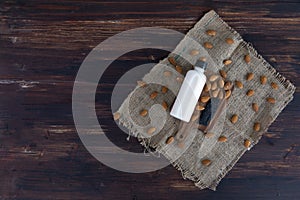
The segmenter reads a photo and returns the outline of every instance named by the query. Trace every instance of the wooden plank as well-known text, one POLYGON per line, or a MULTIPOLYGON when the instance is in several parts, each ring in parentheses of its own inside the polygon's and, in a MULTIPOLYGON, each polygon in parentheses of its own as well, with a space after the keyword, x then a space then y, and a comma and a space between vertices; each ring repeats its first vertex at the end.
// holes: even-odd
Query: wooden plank
MULTIPOLYGON (((17 1, 1 1, 0 6, 0 139, 0 199, 129 199, 251 199, 255 198, 272 199, 300 199, 300 169, 300 142, 300 90, 296 91, 295 98, 272 125, 259 144, 247 152, 221 183, 216 192, 206 190, 200 191, 189 181, 183 180, 179 172, 170 166, 158 171, 142 174, 130 174, 116 171, 102 164, 92 157, 82 144, 76 132, 72 118, 71 101, 73 82, 80 65, 86 56, 94 47, 107 38, 128 29, 147 26, 157 26, 176 30, 185 33, 197 22, 203 14, 211 9, 215 9, 228 24, 233 27, 263 55, 276 69, 293 82, 296 86, 300 86, 300 47, 300 5, 298 0, 282 1, 160 1, 126 1, 118 0, 102 2, 94 0, 81 1, 77 0, 60 1, 56 0, 48 1, 21 0, 17 1)), ((123 56, 110 67, 102 81, 105 87, 97 89, 97 113, 103 121, 105 134, 118 146, 134 152, 144 151, 135 139, 126 142, 126 136, 111 119, 110 96, 115 82, 123 73, 137 65, 159 60, 166 56, 167 52, 152 50, 144 50, 130 53, 123 56)))

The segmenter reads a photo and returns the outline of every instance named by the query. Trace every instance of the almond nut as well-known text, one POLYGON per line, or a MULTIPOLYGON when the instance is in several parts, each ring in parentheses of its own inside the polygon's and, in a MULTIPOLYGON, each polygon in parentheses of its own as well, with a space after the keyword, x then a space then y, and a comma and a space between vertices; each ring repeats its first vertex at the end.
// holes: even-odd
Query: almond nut
POLYGON ((226 79, 227 75, 227 73, 223 70, 219 70, 219 72, 222 78, 226 79))
POLYGON ((163 106, 164 110, 167 110, 168 109, 168 105, 164 100, 161 105, 163 106))
POLYGON ((217 89, 218 86, 216 82, 214 82, 211 87, 211 90, 213 90, 217 89))
POLYGON ((242 82, 238 81, 235 81, 236 86, 241 89, 243 88, 243 86, 242 82))
POLYGON ((158 92, 155 91, 151 93, 150 96, 151 99, 155 99, 157 97, 158 93, 158 92))
POLYGON ((223 88, 224 86, 224 80, 223 79, 219 79, 218 84, 220 88, 223 88))
POLYGON ((213 137, 214 133, 210 132, 206 132, 208 133, 205 133, 205 137, 209 138, 213 137))
POLYGON ((200 99, 201 102, 204 103, 208 102, 210 100, 210 96, 202 96, 200 99))
POLYGON ((231 64, 232 62, 233 61, 229 59, 225 59, 223 62, 224 66, 225 64, 226 66, 231 64))
POLYGON ((168 92, 168 88, 164 86, 162 86, 161 91, 163 94, 167 93, 168 92))
POLYGON ((252 103, 252 109, 256 112, 258 112, 259 108, 258 104, 256 103, 252 103))
POLYGON ((216 31, 214 30, 208 30, 207 29, 206 34, 210 36, 215 36, 216 35, 216 31))
POLYGON ((205 42, 204 45, 205 48, 209 49, 213 48, 213 45, 209 42, 205 42))
POLYGON ((113 118, 115 121, 119 119, 120 117, 120 113, 119 112, 115 112, 113 115, 113 118))
POLYGON ((260 77, 260 81, 262 85, 263 83, 263 85, 267 83, 267 77, 263 75, 263 76, 260 77))
POLYGON ((225 40, 227 44, 231 44, 230 45, 234 43, 234 40, 231 38, 226 38, 225 40))
POLYGON ((211 91, 211 83, 210 82, 206 82, 206 84, 209 92, 210 89, 211 91))
POLYGON ((175 68, 178 73, 182 74, 182 70, 183 71, 181 66, 177 65, 176 64, 175 68))
POLYGON ((245 141, 244 139, 244 146, 247 148, 249 148, 251 144, 250 140, 246 139, 245 141))
POLYGON ((253 92, 255 91, 251 89, 247 91, 246 95, 250 97, 251 96, 253 96, 255 92, 253 92))
POLYGON ((244 56, 244 59, 246 63, 250 63, 251 59, 249 54, 248 54, 244 56))
POLYGON ((231 90, 226 90, 225 93, 225 99, 228 99, 231 95, 231 90))
POLYGON ((175 137, 171 136, 166 140, 166 144, 170 144, 174 142, 174 138, 175 137))
POLYGON ((205 109, 205 107, 201 105, 197 105, 196 108, 197 111, 201 111, 205 109))
POLYGON ((201 161, 202 165, 207 166, 208 166, 212 163, 211 162, 209 159, 205 159, 201 161))
POLYGON ((217 90, 212 91, 212 95, 215 99, 218 95, 219 91, 219 89, 215 89, 217 90))
POLYGON ((260 123, 256 122, 255 124, 254 122, 253 130, 257 132, 260 131, 260 123))
POLYGON ((248 73, 247 76, 246 80, 249 81, 253 79, 254 78, 254 74, 252 73, 248 73))
POLYGON ((199 50, 193 49, 192 51, 191 49, 190 55, 194 56, 199 54, 199 50))
POLYGON ((276 90, 278 89, 278 85, 274 82, 272 82, 271 85, 272 88, 276 90))
POLYGON ((223 136, 220 136, 218 139, 219 142, 226 142, 227 141, 227 137, 223 136))
POLYGON ((200 57, 199 60, 205 62, 206 62, 207 58, 206 60, 206 57, 200 57))
POLYGON ((271 97, 269 97, 267 98, 267 102, 268 102, 272 104, 276 103, 275 102, 275 99, 271 97))
POLYGON ((224 97, 224 93, 223 90, 220 90, 218 94, 218 98, 221 99, 225 98, 224 97))
POLYGON ((156 130, 156 128, 154 127, 152 127, 148 129, 147 133, 148 135, 152 135, 156 130))
POLYGON ((234 125, 238 120, 238 115, 234 114, 231 118, 231 121, 234 125))
POLYGON ((164 76, 168 77, 171 76, 172 72, 170 71, 165 71, 164 74, 164 76))
POLYGON ((218 79, 219 76, 214 74, 210 76, 209 81, 213 82, 214 81, 217 79, 218 79))
POLYGON ((177 77, 176 80, 177 82, 182 83, 183 82, 183 78, 181 77, 177 77))
POLYGON ((227 81, 224 85, 224 89, 226 90, 230 90, 232 87, 232 82, 231 81, 227 81))
POLYGON ((178 65, 177 64, 174 58, 175 57, 168 57, 168 61, 174 66, 178 65))
POLYGON ((208 87, 211 87, 207 85, 209 84, 205 84, 204 89, 202 89, 206 92, 207 92, 211 89, 208 87))
POLYGON ((143 81, 137 81, 137 85, 140 87, 145 87, 147 84, 143 81))
POLYGON ((178 141, 177 146, 182 149, 182 147, 183 149, 185 145, 184 142, 179 142, 178 141))
POLYGON ((148 112, 146 109, 144 109, 140 111, 140 115, 144 117, 145 116, 149 113, 148 112))

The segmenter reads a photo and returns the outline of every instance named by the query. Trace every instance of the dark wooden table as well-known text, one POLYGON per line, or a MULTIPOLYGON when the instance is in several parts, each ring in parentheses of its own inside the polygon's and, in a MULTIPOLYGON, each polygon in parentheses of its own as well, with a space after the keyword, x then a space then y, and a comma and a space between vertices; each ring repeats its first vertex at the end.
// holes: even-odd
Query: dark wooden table
MULTIPOLYGON (((9 0, 0 2, 0 145, 0 199, 38 200, 43 199, 223 199, 300 199, 300 92, 297 88, 294 99, 280 115, 260 141, 251 151, 247 152, 220 184, 215 192, 207 190, 200 191, 189 181, 183 180, 179 171, 170 166, 155 172, 140 174, 133 174, 116 171, 104 165, 91 156, 82 144, 75 130, 72 114, 71 101, 73 83, 77 72, 86 55, 97 45, 107 38, 125 30, 147 26, 157 26, 176 30, 185 33, 210 9, 215 9, 221 17, 239 32, 245 40, 252 42, 256 49, 281 73, 293 82, 296 86, 300 86, 300 0, 280 1, 176 1, 126 1, 122 0, 106 1, 87 0, 87 1, 72 0, 58 1, 9 0)), ((132 52, 122 57, 113 65, 105 80, 106 88, 97 92, 104 93, 97 103, 101 117, 109 124, 104 131, 116 145, 132 151, 143 151, 134 139, 131 143, 126 142, 125 137, 111 119, 110 100, 109 95, 114 83, 114 73, 123 72, 139 64, 158 60, 166 56, 167 52, 148 50, 132 52)))

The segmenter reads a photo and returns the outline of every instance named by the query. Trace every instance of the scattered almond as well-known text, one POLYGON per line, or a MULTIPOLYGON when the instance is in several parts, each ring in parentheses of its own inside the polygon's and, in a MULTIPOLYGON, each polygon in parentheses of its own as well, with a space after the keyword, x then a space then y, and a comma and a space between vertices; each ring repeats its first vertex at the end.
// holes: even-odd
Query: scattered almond
POLYGON ((251 144, 250 140, 246 139, 245 141, 244 139, 244 146, 247 148, 249 148, 251 144))
POLYGON ((254 74, 252 73, 248 73, 246 79, 248 81, 252 80, 254 78, 254 74))
POLYGON ((210 82, 206 82, 206 84, 208 88, 208 90, 210 90, 212 85, 211 84, 210 82))
POLYGON ((205 42, 204 45, 205 48, 209 49, 213 48, 213 45, 209 42, 205 42))
POLYGON ((168 92, 168 88, 164 86, 162 86, 161 91, 163 94, 167 93, 168 92))
POLYGON ((267 83, 267 77, 263 75, 263 76, 260 77, 260 81, 262 85, 263 83, 263 85, 267 83))
POLYGON ((202 165, 207 166, 208 166, 212 163, 211 162, 209 159, 205 159, 201 161, 202 165))
POLYGON ((224 80, 223 79, 219 79, 218 84, 220 88, 223 88, 225 83, 224 84, 224 80))
POLYGON ((152 135, 156 130, 156 128, 154 127, 152 127, 148 129, 147 134, 152 135))
POLYGON ((178 141, 177 146, 182 149, 182 147, 183 149, 185 145, 184 142, 179 142, 178 141))
POLYGON ((214 30, 208 30, 207 29, 206 34, 210 36, 215 36, 216 35, 216 31, 214 30))
POLYGON ((158 93, 158 92, 155 91, 151 93, 150 96, 151 99, 155 99, 157 97, 158 93))
POLYGON ((269 97, 267 98, 267 102, 268 102, 272 104, 276 103, 275 102, 275 99, 271 97, 269 97))
POLYGON ((251 89, 247 91, 246 95, 250 97, 251 96, 253 96, 255 92, 253 92, 255 91, 251 89))
POLYGON ((232 82, 231 81, 227 81, 224 85, 224 89, 226 90, 230 90, 232 87, 232 82))
POLYGON ((226 38, 225 40, 227 44, 231 44, 230 45, 234 43, 234 40, 231 38, 226 38))
POLYGON ((181 77, 177 77, 176 80, 177 82, 182 83, 183 82, 183 78, 181 77))
POLYGON ((231 90, 226 90, 225 93, 225 99, 228 99, 231 95, 231 90))
POLYGON ((207 85, 209 84, 205 84, 204 89, 202 89, 206 92, 208 92, 210 90, 210 86, 207 85))
POLYGON ((227 73, 223 70, 219 70, 219 72, 222 78, 226 79, 227 75, 227 73))
POLYGON ((194 56, 199 54, 199 50, 193 49, 192 51, 191 49, 190 55, 194 56))
POLYGON ((174 138, 175 137, 171 136, 166 140, 166 144, 170 144, 174 142, 174 138))
POLYGON ((223 136, 220 136, 218 139, 219 142, 226 142, 227 141, 227 137, 223 136))
POLYGON ((165 71, 164 74, 164 76, 168 77, 171 76, 172 72, 170 71, 165 71))
POLYGON ((211 87, 211 90, 213 90, 217 89, 218 86, 216 82, 214 82, 211 87))
POLYGON ((271 85, 272 88, 276 90, 278 89, 278 85, 274 82, 272 82, 271 85))
POLYGON ((137 81, 137 85, 140 87, 145 87, 147 84, 143 81, 137 81))
POLYGON ((119 112, 115 112, 113 115, 113 118, 115 121, 119 119, 120 117, 120 113, 119 112))
POLYGON ((200 99, 201 102, 204 103, 208 102, 210 100, 210 96, 202 96, 200 99))
POLYGON ((224 93, 223 90, 220 90, 218 94, 218 98, 221 99, 225 98, 224 97, 224 93))
POLYGON ((205 137, 209 138, 213 136, 215 134, 211 132, 207 132, 206 134, 205 132, 205 137))
POLYGON ((165 111, 166 110, 168 109, 168 104, 164 101, 163 100, 162 105, 165 111))
POLYGON ((217 90, 212 91, 212 95, 215 99, 218 95, 219 91, 219 89, 215 89, 217 90))
POLYGON ((242 82, 238 81, 235 81, 236 86, 241 89, 243 88, 243 86, 242 82))
POLYGON ((225 59, 223 62, 224 66, 225 64, 226 66, 231 64, 232 62, 233 61, 229 59, 225 59))
POLYGON ((178 65, 177 64, 174 58, 175 57, 168 57, 168 61, 174 66, 178 65))
POLYGON ((145 116, 149 113, 148 112, 146 109, 144 109, 140 111, 140 115, 144 117, 145 116))
POLYGON ((213 82, 214 81, 217 79, 218 79, 219 76, 214 74, 210 76, 209 81, 213 82))
POLYGON ((260 132, 260 123, 256 122, 256 124, 255 122, 253 127, 254 131, 258 132, 259 130, 260 132))
POLYGON ((252 109, 256 112, 258 112, 259 108, 258 104, 256 103, 252 103, 252 109))
POLYGON ((244 59, 246 63, 250 63, 251 59, 249 54, 248 54, 244 56, 244 59))
POLYGON ((205 62, 207 60, 206 57, 200 57, 199 60, 205 62))
POLYGON ((183 71, 181 66, 177 65, 176 64, 175 68, 178 73, 182 74, 182 70, 183 71))
POLYGON ((197 105, 196 108, 197 111, 201 111, 205 109, 205 107, 201 105, 197 105))
POLYGON ((231 121, 234 125, 238 120, 238 115, 234 114, 231 118, 231 121))

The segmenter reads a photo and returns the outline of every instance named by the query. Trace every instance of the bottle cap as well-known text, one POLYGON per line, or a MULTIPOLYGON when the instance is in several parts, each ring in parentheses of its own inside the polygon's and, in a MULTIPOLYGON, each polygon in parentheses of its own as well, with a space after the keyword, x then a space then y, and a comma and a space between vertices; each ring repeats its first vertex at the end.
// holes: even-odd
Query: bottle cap
POLYGON ((206 70, 207 66, 207 62, 205 62, 198 60, 195 65, 195 67, 199 67, 203 69, 204 70, 206 70))

